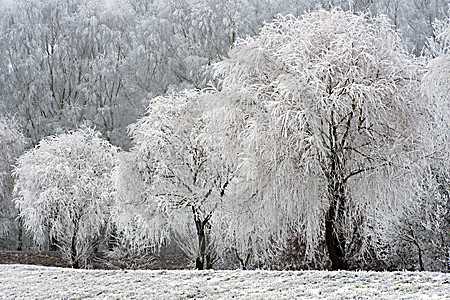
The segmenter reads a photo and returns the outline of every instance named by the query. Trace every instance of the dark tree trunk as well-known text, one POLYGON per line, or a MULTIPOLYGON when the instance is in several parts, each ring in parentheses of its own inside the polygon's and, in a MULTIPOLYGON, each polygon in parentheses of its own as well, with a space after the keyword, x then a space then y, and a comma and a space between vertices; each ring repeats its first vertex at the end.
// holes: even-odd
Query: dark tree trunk
POLYGON ((195 207, 191 207, 194 215, 194 220, 196 227, 198 242, 198 253, 196 259, 196 269, 201 270, 208 269, 212 269, 213 259, 210 254, 207 250, 207 236, 209 227, 209 223, 210 215, 205 218, 201 218, 198 213, 195 207))
POLYGON ((344 245, 344 241, 338 235, 335 224, 334 213, 332 209, 330 208, 326 216, 325 225, 325 239, 329 256, 331 263, 331 270, 347 270, 348 266, 345 261, 344 245))
POLYGON ((240 263, 242 268, 242 270, 247 270, 247 268, 251 255, 252 254, 248 253, 245 259, 241 258, 236 248, 235 250, 234 248, 236 256, 240 263))
POLYGON ((79 229, 79 225, 81 220, 81 216, 77 214, 76 215, 73 221, 74 223, 74 231, 72 235, 71 246, 71 267, 77 269, 81 267, 79 259, 80 259, 77 247, 77 236, 79 229))
POLYGON ((17 236, 18 242, 17 247, 17 251, 22 251, 23 249, 23 227, 22 218, 19 217, 18 226, 18 231, 17 236))
POLYGON ((196 269, 199 270, 203 270, 204 268, 204 263, 199 256, 198 258, 197 256, 196 261, 196 269))
POLYGON ((205 229, 204 222, 200 220, 196 220, 195 222, 197 231, 198 243, 198 249, 199 251, 196 260, 196 269, 201 270, 205 269, 206 257, 206 242, 205 229))
POLYGON ((336 146, 337 134, 336 127, 332 127, 330 130, 330 136, 336 137, 330 140, 330 147, 331 151, 328 158, 329 162, 325 171, 328 183, 328 198, 330 206, 325 216, 325 240, 331 263, 332 270, 345 270, 349 268, 345 261, 345 238, 339 227, 344 218, 345 212, 346 196, 344 170, 344 161, 340 158, 337 144, 336 146))
POLYGON ((419 265, 419 269, 420 267, 419 271, 424 271, 424 267, 422 255, 422 251, 419 245, 418 249, 418 253, 419 265))
POLYGON ((76 233, 74 233, 72 237, 71 246, 71 267, 73 268, 78 269, 80 268, 79 259, 77 253, 77 242, 76 233))

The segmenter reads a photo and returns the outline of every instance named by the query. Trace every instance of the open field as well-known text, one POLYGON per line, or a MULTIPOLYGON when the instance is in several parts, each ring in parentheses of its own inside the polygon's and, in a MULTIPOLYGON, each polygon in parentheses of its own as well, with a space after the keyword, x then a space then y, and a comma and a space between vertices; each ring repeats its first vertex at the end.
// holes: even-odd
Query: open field
POLYGON ((147 270, 84 270, 26 265, 0 265, 0 299, 187 299, 191 298, 199 299, 330 299, 450 299, 450 274, 426 272, 381 272, 281 271, 239 271, 147 270))

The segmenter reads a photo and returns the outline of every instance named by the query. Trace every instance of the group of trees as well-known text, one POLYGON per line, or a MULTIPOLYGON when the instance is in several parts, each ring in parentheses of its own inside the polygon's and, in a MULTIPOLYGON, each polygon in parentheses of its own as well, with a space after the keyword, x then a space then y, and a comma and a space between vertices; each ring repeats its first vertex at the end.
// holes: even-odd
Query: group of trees
POLYGON ((12 232, 5 225, 16 227, 15 215, 40 247, 57 246, 74 267, 86 266, 93 253, 114 245, 133 251, 156 251, 173 240, 199 269, 223 266, 278 268, 406 268, 449 271, 450 267, 450 225, 448 124, 449 120, 449 22, 445 1, 431 1, 426 10, 402 1, 331 1, 347 10, 329 7, 330 1, 169 1, 41 1, 22 1, 0 14, 2 19, 0 87, 3 99, 0 109, 16 115, 0 120, 0 195, 2 202, 2 233, 12 232), (278 12, 299 14, 316 7, 326 8, 299 16, 281 15, 258 29, 278 12), (362 14, 358 12, 386 13, 392 18, 362 14))
POLYGON ((432 24, 436 19, 444 20, 447 12, 447 0, 398 0, 394 1, 376 0, 272 0, 262 1, 196 0, 182 1, 104 0, 100 1, 84 0, 29 0, 13 1, 1 0, 0 5, 0 45, 3 54, 0 58, 0 91, 2 95, 1 111, 12 112, 24 127, 25 135, 31 139, 32 145, 36 145, 43 137, 84 125, 94 127, 116 146, 127 148, 131 146, 125 127, 141 116, 147 105, 146 99, 187 88, 205 88, 213 78, 213 64, 226 57, 232 45, 240 38, 256 35, 265 22, 269 22, 279 13, 299 16, 305 11, 321 8, 330 9, 335 5, 356 12, 369 12, 374 15, 385 14, 391 19, 395 28, 402 33, 409 50, 420 55, 425 45, 426 39, 434 35, 432 24))

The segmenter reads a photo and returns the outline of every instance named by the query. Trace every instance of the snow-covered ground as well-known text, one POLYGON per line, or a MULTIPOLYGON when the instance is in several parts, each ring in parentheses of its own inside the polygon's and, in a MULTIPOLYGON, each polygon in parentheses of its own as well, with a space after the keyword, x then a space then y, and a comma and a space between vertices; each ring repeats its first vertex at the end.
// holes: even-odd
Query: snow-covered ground
POLYGON ((0 299, 189 299, 277 299, 345 299, 349 298, 378 299, 450 299, 450 274, 425 272, 347 272, 309 271, 286 272, 274 271, 193 271, 189 270, 177 271, 141 271, 119 270, 110 271, 100 270, 81 270, 25 265, 0 265, 0 299))

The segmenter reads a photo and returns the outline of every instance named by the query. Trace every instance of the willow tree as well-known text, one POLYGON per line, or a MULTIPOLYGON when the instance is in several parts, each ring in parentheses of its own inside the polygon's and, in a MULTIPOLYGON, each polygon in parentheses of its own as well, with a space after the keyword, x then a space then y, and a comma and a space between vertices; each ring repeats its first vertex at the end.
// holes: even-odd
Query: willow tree
POLYGON ((118 228, 124 237, 132 240, 144 236, 144 246, 150 242, 163 243, 165 238, 165 232, 170 229, 177 238, 177 243, 181 248, 195 263, 197 269, 212 268, 213 262, 219 257, 215 249, 215 235, 220 233, 217 229, 215 215, 220 208, 233 178, 232 168, 222 156, 216 145, 211 142, 211 135, 206 132, 203 117, 203 103, 204 93, 193 91, 187 91, 171 96, 162 96, 152 99, 145 116, 129 126, 131 136, 135 145, 116 170, 116 184, 118 191, 119 204, 138 202, 141 211, 131 216, 136 222, 120 221, 128 219, 119 216, 118 228), (133 228, 139 228, 145 232, 137 232, 133 228), (159 225, 160 231, 154 227, 159 225))
POLYGON ((217 65, 217 74, 223 77, 222 90, 214 95, 216 126, 220 127, 225 151, 241 165, 240 173, 250 186, 249 195, 255 206, 255 222, 273 224, 260 235, 265 235, 267 240, 285 239, 294 233, 307 245, 307 253, 312 254, 321 242, 325 242, 332 269, 346 269, 350 261, 373 252, 383 244, 375 232, 382 227, 382 219, 400 210, 402 201, 408 199, 410 190, 408 178, 418 146, 415 127, 418 121, 417 106, 419 102, 418 64, 404 49, 399 37, 384 17, 371 18, 338 10, 308 13, 300 18, 279 16, 274 22, 265 25, 258 36, 239 41, 230 53, 230 57, 217 65))
POLYGON ((99 133, 91 129, 85 128, 75 132, 48 137, 44 139, 34 148, 24 153, 18 160, 13 174, 16 178, 15 189, 16 198, 14 200, 25 227, 39 246, 53 241, 61 252, 64 258, 75 268, 83 267, 105 235, 109 219, 109 215, 113 202, 113 185, 111 179, 111 172, 116 162, 116 156, 118 149, 100 137, 99 133))

